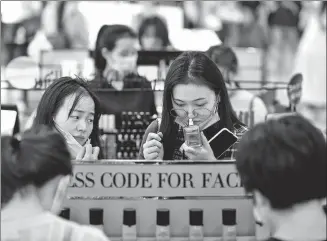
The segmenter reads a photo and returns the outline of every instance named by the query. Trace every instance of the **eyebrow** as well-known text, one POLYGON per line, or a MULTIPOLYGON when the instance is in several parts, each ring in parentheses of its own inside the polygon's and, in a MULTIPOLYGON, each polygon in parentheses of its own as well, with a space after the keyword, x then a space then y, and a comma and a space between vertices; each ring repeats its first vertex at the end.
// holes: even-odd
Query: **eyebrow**
MULTIPOLYGON (((193 102, 194 102, 202 100, 207 100, 204 98, 199 98, 192 101, 193 102)), ((186 102, 185 101, 178 99, 173 98, 174 101, 186 102)))
MULTIPOLYGON (((76 110, 73 110, 73 112, 84 113, 86 112, 78 109, 74 109, 76 110)), ((90 112, 90 114, 95 115, 94 112, 90 112)))

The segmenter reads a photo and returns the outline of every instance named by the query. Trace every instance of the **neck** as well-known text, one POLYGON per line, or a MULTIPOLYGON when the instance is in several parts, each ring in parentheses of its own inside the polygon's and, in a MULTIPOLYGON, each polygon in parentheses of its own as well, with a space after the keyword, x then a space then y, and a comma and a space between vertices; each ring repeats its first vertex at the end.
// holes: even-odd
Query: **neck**
POLYGON ((15 193, 13 197, 1 210, 1 220, 15 220, 24 217, 31 216, 44 212, 44 208, 43 208, 37 195, 35 187, 28 187, 24 189, 24 193, 22 194, 18 192, 15 193))
POLYGON ((296 240, 301 241, 322 240, 326 240, 326 215, 324 212, 320 201, 316 200, 294 206, 290 210, 281 212, 275 212, 275 220, 274 224, 275 228, 274 237, 283 240, 296 240))
POLYGON ((123 80, 123 76, 117 71, 113 69, 108 65, 107 65, 103 72, 103 76, 107 81, 108 82, 110 83, 115 82, 122 82, 123 80))

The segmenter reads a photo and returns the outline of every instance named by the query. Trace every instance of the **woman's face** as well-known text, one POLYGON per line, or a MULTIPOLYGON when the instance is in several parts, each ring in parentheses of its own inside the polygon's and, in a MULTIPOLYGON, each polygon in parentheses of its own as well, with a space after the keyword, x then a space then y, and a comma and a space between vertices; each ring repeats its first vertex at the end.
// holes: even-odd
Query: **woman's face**
POLYGON ((163 41, 159 38, 156 35, 156 30, 154 26, 148 26, 143 35, 141 38, 141 44, 143 49, 146 50, 161 50, 163 47, 163 41))
POLYGON ((66 97, 63 104, 59 109, 54 117, 54 121, 66 132, 70 133, 76 140, 80 145, 84 145, 89 138, 91 133, 93 129, 93 124, 95 112, 95 105, 93 99, 89 96, 82 96, 69 117, 69 113, 72 107, 73 103, 75 99, 75 94, 66 97))
POLYGON ((213 112, 217 105, 217 97, 214 91, 208 87, 204 85, 188 84, 178 84, 173 88, 172 95, 172 105, 174 109, 184 110, 182 111, 176 111, 175 114, 183 120, 183 124, 186 118, 186 124, 188 119, 193 119, 194 125, 199 125, 205 121, 207 121, 210 113, 209 111, 213 112), (183 119, 183 116, 180 116, 187 111, 187 116, 183 119), (208 111, 201 111, 204 108, 208 110, 208 111), (203 115, 199 114, 203 113, 203 115))
POLYGON ((116 41, 115 48, 111 51, 105 51, 103 55, 106 60, 109 67, 117 71, 123 75, 127 75, 127 74, 135 72, 137 64, 138 52, 138 42, 136 38, 125 37, 116 41))

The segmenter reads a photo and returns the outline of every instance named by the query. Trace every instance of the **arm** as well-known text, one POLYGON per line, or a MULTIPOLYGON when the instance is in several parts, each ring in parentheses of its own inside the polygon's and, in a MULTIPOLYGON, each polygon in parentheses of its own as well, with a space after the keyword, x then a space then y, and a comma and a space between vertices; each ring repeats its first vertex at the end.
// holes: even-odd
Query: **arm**
POLYGON ((156 120, 154 121, 150 124, 146 130, 141 143, 138 157, 139 160, 145 160, 143 153, 143 146, 146 141, 147 137, 149 133, 157 133, 158 131, 158 123, 156 120))

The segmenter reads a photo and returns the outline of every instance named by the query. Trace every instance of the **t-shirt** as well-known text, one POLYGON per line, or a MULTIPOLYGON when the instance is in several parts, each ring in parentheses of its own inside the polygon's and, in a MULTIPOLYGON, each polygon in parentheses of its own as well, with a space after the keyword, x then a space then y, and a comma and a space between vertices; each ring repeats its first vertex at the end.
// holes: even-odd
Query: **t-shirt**
POLYGON ((90 227, 80 225, 71 221, 66 220, 48 212, 45 212, 38 215, 26 218, 22 218, 18 220, 1 220, 1 241, 34 241, 39 240, 46 241, 50 241, 54 240, 59 241, 110 241, 100 230, 90 227))

